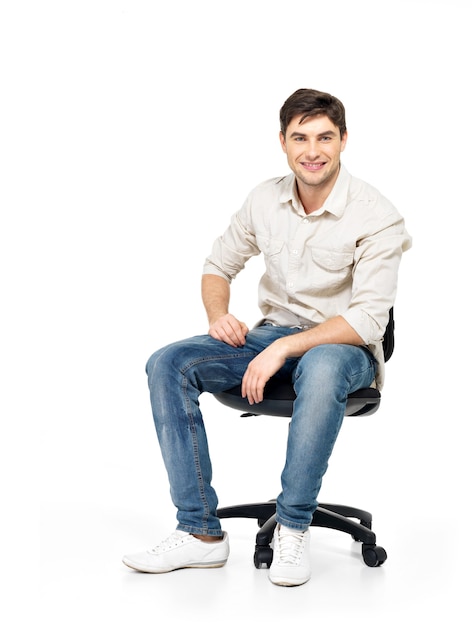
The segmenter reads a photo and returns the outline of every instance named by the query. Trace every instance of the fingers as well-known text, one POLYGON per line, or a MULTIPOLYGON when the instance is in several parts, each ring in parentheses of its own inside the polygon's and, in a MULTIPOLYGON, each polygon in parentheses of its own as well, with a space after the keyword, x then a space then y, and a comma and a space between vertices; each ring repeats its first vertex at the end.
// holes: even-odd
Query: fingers
POLYGON ((233 315, 229 314, 221 318, 210 327, 209 332, 210 336, 216 339, 224 342, 234 347, 240 347, 245 345, 245 338, 249 330, 245 323, 238 321, 233 315))
POLYGON ((256 356, 249 364, 244 375, 242 382, 242 397, 245 397, 251 405, 262 401, 264 396, 264 391, 267 381, 284 365, 286 356, 282 341, 277 340, 256 356))
POLYGON ((243 379, 242 388, 242 397, 247 399, 248 403, 251 405, 256 404, 262 401, 263 399, 265 385, 267 381, 263 381, 262 379, 256 380, 249 379, 245 381, 246 375, 243 379))
POLYGON ((269 378, 266 373, 257 370, 254 366, 254 362, 251 362, 246 371, 243 378, 241 387, 242 397, 247 399, 250 405, 261 402, 263 399, 265 386, 269 378))

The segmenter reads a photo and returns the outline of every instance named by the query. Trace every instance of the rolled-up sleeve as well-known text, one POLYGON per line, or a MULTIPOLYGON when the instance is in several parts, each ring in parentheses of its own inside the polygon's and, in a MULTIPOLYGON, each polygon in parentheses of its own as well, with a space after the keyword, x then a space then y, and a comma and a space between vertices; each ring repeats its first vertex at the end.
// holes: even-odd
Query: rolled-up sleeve
POLYGON ((210 255, 206 258, 203 268, 203 274, 215 274, 225 279, 230 283, 244 267, 248 259, 260 253, 255 236, 248 225, 248 200, 241 209, 241 210, 232 216, 229 227, 223 234, 215 240, 210 255))
POLYGON ((390 223, 385 219, 386 225, 377 232, 366 237, 360 241, 356 251, 356 258, 353 273, 352 295, 350 304, 343 316, 368 345, 382 340, 389 319, 388 312, 392 307, 396 298, 398 270, 403 252, 411 248, 411 239, 405 228, 403 220, 395 213, 390 216, 390 223))

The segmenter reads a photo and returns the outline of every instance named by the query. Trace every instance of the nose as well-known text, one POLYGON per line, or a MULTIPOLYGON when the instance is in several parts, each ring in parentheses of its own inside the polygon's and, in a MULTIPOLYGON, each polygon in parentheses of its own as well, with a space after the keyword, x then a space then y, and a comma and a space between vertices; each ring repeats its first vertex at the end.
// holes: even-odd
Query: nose
POLYGON ((310 139, 305 145, 306 145, 306 155, 309 160, 315 160, 317 156, 319 156, 318 142, 314 139, 310 139))

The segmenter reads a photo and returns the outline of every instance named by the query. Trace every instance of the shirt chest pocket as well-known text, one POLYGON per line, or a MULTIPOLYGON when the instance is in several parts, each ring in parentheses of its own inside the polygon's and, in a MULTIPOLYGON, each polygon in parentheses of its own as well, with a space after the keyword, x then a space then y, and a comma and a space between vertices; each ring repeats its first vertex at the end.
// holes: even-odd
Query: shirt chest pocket
POLYGON ((352 271, 354 260, 354 253, 348 252, 342 252, 334 250, 317 248, 310 248, 311 253, 312 267, 310 273, 310 282, 315 287, 332 291, 342 288, 351 281, 352 271))
POLYGON ((261 238, 259 242, 260 248, 264 256, 267 273, 270 277, 278 282, 282 281, 282 251, 284 247, 284 240, 276 239, 261 238))

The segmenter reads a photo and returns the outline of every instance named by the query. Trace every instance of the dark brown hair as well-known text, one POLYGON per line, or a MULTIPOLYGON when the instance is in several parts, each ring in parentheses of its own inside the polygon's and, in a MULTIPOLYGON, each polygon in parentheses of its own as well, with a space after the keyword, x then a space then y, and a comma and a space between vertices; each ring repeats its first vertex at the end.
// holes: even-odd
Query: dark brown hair
POLYGON ((302 115, 300 123, 311 117, 322 115, 326 115, 335 126, 339 128, 341 137, 346 133, 345 108, 341 101, 328 93, 323 92, 311 89, 299 89, 292 94, 285 102, 280 110, 280 128, 283 135, 285 137, 287 127, 293 118, 302 115))

